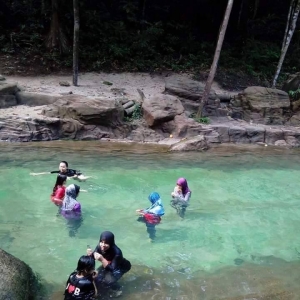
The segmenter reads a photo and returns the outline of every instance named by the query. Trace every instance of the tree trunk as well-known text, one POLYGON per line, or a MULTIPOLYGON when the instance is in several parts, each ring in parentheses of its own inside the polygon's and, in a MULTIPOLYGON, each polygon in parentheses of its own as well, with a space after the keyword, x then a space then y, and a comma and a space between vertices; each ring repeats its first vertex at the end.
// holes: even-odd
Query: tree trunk
POLYGON ((140 21, 141 29, 144 29, 145 27, 146 22, 145 19, 146 4, 147 0, 139 0, 139 8, 140 14, 139 12, 140 16, 140 21))
POLYGON ((41 14, 44 15, 46 10, 46 5, 45 0, 41 0, 41 14))
POLYGON ((286 29, 286 33, 283 42, 282 51, 281 49, 281 54, 276 71, 272 84, 272 88, 275 88, 277 80, 279 76, 285 57, 290 43, 295 30, 298 17, 300 8, 300 0, 292 0, 291 2, 288 19, 288 24, 291 24, 286 29))
POLYGON ((79 48, 79 30, 80 26, 79 19, 79 7, 78 0, 73 0, 74 18, 74 28, 73 47, 73 85, 76 86, 78 85, 78 66, 79 48))
POLYGON ((234 0, 228 0, 228 2, 223 21, 220 32, 219 31, 219 36, 214 56, 213 62, 211 66, 210 71, 205 87, 202 98, 196 117, 199 118, 202 116, 203 107, 207 104, 209 94, 210 94, 211 87, 216 71, 224 39, 227 27, 231 12, 234 0))
POLYGON ((259 0, 255 0, 254 9, 253 14, 253 18, 254 20, 257 14, 259 4, 259 0))
POLYGON ((291 3, 289 8, 288 17, 285 30, 284 37, 283 39, 281 51, 282 51, 286 42, 289 29, 291 24, 290 25, 292 11, 293 1, 295 0, 291 0, 291 3))
POLYGON ((241 3, 240 10, 239 11, 238 18, 237 29, 239 29, 240 25, 241 18, 243 9, 244 1, 245 0, 242 0, 241 3))
POLYGON ((57 48, 62 52, 66 52, 68 49, 67 43, 67 39, 64 33, 60 23, 59 16, 59 0, 52 0, 52 15, 51 20, 50 31, 47 37, 46 42, 46 46, 51 49, 57 48))

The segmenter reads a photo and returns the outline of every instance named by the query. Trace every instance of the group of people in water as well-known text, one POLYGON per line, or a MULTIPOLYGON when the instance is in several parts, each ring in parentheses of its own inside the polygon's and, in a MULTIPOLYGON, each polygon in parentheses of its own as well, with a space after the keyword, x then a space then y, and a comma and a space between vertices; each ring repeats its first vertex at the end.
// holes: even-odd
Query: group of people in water
MULTIPOLYGON (((76 299, 95 299, 99 289, 105 288, 109 288, 113 297, 117 297, 122 293, 120 285, 117 282, 123 275, 131 269, 131 263, 123 257, 122 252, 115 243, 114 233, 107 231, 103 231, 100 236, 99 242, 93 251, 89 245, 87 251, 86 255, 81 256, 78 262, 76 271, 71 273, 66 284, 65 293, 65 300, 76 299), (95 272, 95 261, 100 261, 100 267, 95 272)), ((38 173, 31 173, 31 176, 58 173, 50 198, 53 203, 58 206, 62 216, 69 220, 79 219, 81 216, 81 205, 77 198, 80 191, 86 191, 81 189, 79 185, 75 184, 66 185, 69 178, 75 179, 79 181, 84 181, 89 178, 83 175, 80 171, 69 169, 67 161, 61 161, 59 165, 59 170, 57 171, 38 173)), ((152 192, 148 197, 150 204, 149 208, 141 209, 137 209, 136 212, 139 216, 138 221, 145 223, 147 232, 149 236, 150 241, 153 242, 156 234, 156 225, 160 224, 162 216, 166 213, 160 195, 156 192, 152 192)), ((183 219, 191 196, 191 191, 185 178, 179 178, 176 183, 174 190, 171 194, 172 198, 170 205, 176 209, 178 215, 183 219)))

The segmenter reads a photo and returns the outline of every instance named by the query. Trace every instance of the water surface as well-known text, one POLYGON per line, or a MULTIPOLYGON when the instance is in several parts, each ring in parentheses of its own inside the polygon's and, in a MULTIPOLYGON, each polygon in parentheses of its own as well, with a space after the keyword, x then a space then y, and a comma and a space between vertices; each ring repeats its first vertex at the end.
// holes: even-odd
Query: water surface
POLYGON ((121 279, 124 286, 124 299, 234 299, 251 299, 243 296, 250 295, 254 299, 271 299, 270 295, 275 299, 297 299, 297 277, 299 273, 300 237, 298 233, 300 222, 300 185, 300 157, 297 151, 249 151, 238 152, 216 150, 211 153, 192 153, 174 154, 159 152, 147 154, 139 148, 134 154, 124 150, 123 146, 106 147, 96 142, 76 143, 62 142, 43 144, 2 145, 0 152, 0 204, 0 247, 30 265, 42 278, 52 299, 60 299, 67 277, 75 268, 79 257, 85 253, 87 243, 95 247, 102 230, 109 230, 115 233, 117 243, 124 255, 133 265, 133 269, 121 279), (71 168, 79 169, 94 178, 79 185, 89 193, 81 193, 79 199, 83 208, 83 221, 79 228, 72 229, 58 213, 57 207, 51 203, 49 197, 55 181, 55 175, 29 176, 29 173, 56 170, 60 160, 67 160, 71 168), (153 191, 160 192, 166 211, 163 221, 157 228, 157 238, 154 244, 149 242, 144 225, 136 221, 135 209, 148 207, 147 195, 153 191), (192 193, 191 203, 183 222, 169 205, 170 195, 177 178, 182 176, 187 177, 192 193))

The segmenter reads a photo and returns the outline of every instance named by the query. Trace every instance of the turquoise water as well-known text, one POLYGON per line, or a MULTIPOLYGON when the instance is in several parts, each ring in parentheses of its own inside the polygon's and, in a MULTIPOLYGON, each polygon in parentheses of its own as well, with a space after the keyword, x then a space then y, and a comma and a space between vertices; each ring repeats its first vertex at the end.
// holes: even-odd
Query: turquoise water
POLYGON ((269 285, 262 282, 271 278, 267 273, 268 268, 282 279, 277 289, 294 292, 292 269, 299 268, 300 238, 298 231, 300 220, 300 163, 300 157, 297 152, 271 153, 234 153, 154 154, 134 154, 121 152, 97 151, 88 144, 74 152, 63 148, 38 148, 34 145, 2 147, 0 151, 0 247, 30 265, 44 280, 51 298, 60 299, 67 277, 75 268, 79 257, 85 253, 87 244, 96 246, 101 231, 109 230, 115 233, 116 242, 133 265, 133 269, 121 279, 124 289, 123 299, 195 299, 227 299, 245 299, 241 298, 228 298, 244 295, 261 294, 269 285), (73 238, 69 236, 70 228, 59 214, 56 206, 51 203, 49 197, 55 181, 55 175, 29 176, 29 173, 56 170, 60 160, 67 160, 71 168, 79 169, 93 178, 78 184, 89 192, 80 194, 79 199, 82 205, 83 221, 73 238), (157 228, 157 238, 155 243, 149 243, 145 225, 136 221, 135 209, 148 207, 147 195, 153 191, 159 192, 165 205, 166 213, 161 224, 157 228), (182 176, 187 177, 192 193, 191 203, 186 213, 186 217, 182 222, 169 205, 170 195, 177 178, 182 176), (224 288, 220 291, 213 284, 214 280, 223 282, 224 288), (258 278, 259 284, 253 284, 251 276, 258 278), (240 277, 247 273, 247 278, 240 277))

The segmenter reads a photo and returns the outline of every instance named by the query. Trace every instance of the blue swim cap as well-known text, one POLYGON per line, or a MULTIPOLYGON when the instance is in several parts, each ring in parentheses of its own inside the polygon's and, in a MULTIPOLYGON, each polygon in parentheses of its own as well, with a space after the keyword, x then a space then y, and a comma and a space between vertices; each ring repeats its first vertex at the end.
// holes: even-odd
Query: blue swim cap
POLYGON ((160 199, 160 195, 156 192, 152 192, 148 197, 149 201, 153 204, 160 199))

